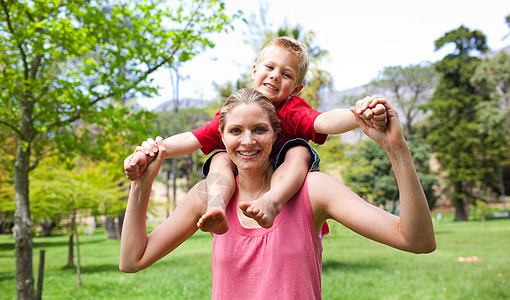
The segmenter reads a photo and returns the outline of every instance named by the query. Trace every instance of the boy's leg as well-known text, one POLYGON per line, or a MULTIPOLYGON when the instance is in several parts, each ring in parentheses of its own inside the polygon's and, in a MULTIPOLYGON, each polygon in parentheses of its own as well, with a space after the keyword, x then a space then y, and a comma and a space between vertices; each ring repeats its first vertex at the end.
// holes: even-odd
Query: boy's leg
POLYGON ((228 229, 228 225, 225 212, 226 207, 235 190, 235 186, 236 186, 234 174, 233 165, 228 155, 224 152, 218 152, 212 157, 207 171, 203 170, 207 173, 205 189, 206 189, 204 199, 207 199, 207 209, 204 215, 199 220, 197 225, 202 231, 211 232, 217 234, 224 234, 228 229))
POLYGON ((277 162, 282 161, 276 170, 272 177, 270 190, 260 197, 251 203, 240 203, 239 206, 245 215, 256 220, 260 226, 267 228, 272 226, 276 217, 285 203, 297 193, 303 184, 309 170, 314 170, 318 165, 318 157, 312 156, 312 150, 306 141, 302 140, 307 145, 291 145, 289 149, 282 148, 285 153, 280 153, 281 159, 277 158, 277 162))

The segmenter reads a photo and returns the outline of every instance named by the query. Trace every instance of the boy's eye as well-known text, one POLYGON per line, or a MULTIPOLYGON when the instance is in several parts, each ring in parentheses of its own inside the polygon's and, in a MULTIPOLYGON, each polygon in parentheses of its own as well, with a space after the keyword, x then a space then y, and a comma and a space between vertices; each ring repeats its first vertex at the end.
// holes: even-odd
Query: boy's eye
POLYGON ((292 79, 292 76, 288 73, 284 73, 283 75, 288 78, 292 79))
POLYGON ((271 65, 266 65, 265 67, 271 70, 273 69, 273 66, 271 65))

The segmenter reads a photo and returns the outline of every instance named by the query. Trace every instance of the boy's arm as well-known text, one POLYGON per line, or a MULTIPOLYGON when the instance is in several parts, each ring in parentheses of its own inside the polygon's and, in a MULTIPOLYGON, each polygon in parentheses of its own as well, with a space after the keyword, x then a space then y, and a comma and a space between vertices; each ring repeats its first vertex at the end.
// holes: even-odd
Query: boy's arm
MULTIPOLYGON (((163 143, 167 150, 163 158, 171 158, 185 155, 193 152, 202 148, 201 144, 194 134, 190 132, 186 132, 171 136, 163 140, 163 143)), ((142 150, 146 155, 153 156, 158 152, 158 148, 156 142, 150 138, 142 143, 142 150)))
MULTIPOLYGON (((127 157, 124 161, 124 170, 128 179, 132 180, 136 180, 141 173, 143 173, 148 164, 153 161, 158 151, 157 143, 150 137, 148 140, 143 142, 142 145, 137 147, 134 153, 127 157)), ((185 133, 182 133, 166 138, 163 142, 167 150, 163 158, 170 158, 185 155, 193 152, 203 147, 194 134, 190 132, 185 133)))
MULTIPOLYGON (((327 134, 340 134, 358 128, 355 117, 349 109, 334 109, 318 115, 314 122, 314 129, 316 133, 327 134)), ((370 126, 383 131, 386 127, 387 120, 385 107, 379 101, 383 99, 376 96, 366 97, 356 102, 356 108, 362 119, 370 126)))
POLYGON ((344 133, 359 127, 352 113, 349 109, 334 109, 327 112, 318 115, 314 122, 314 129, 316 133, 325 134, 339 134, 344 133))

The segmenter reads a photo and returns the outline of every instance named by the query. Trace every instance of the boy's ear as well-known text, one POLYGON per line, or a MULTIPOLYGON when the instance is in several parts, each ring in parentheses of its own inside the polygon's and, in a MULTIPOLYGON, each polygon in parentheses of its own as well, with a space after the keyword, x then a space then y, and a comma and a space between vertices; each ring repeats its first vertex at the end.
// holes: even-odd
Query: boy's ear
POLYGON ((256 69, 256 64, 254 64, 252 68, 252 70, 251 79, 254 80, 255 74, 257 70, 256 69))
POLYGON ((298 85, 298 87, 297 85, 291 93, 291 95, 295 95, 299 94, 299 93, 302 89, 305 86, 303 85, 298 85))

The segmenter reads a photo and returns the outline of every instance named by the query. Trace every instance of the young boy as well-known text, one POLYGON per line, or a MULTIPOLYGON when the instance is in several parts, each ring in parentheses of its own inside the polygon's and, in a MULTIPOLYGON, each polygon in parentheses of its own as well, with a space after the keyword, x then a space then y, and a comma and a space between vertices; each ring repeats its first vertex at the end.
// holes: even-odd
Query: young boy
MULTIPOLYGON (((299 42, 289 37, 281 37, 273 40, 264 47, 253 67, 252 74, 255 89, 262 93, 275 105, 282 129, 273 147, 273 153, 276 157, 276 169, 271 181, 271 188, 250 205, 243 203, 238 204, 244 214, 254 219, 263 227, 271 227, 282 206, 297 192, 303 183, 307 172, 318 168, 318 157, 306 141, 311 140, 318 144, 324 144, 328 134, 340 134, 358 127, 353 114, 347 109, 336 109, 323 113, 314 110, 301 98, 296 96, 302 89, 308 66, 308 54, 306 48, 299 42)), ((228 230, 225 214, 225 209, 234 192, 235 184, 234 169, 230 160, 226 154, 218 152, 204 165, 207 187, 206 195, 208 206, 207 212, 202 216, 197 225, 201 230, 221 234, 228 230)), ((224 149, 218 129, 219 111, 210 123, 189 132, 172 136, 163 140, 167 150, 165 158, 180 156, 201 149, 205 155, 216 149, 224 149)), ((127 177, 132 180, 136 180, 157 151, 156 143, 150 138, 124 161, 124 166, 127 177)), ((364 112, 364 121, 380 129, 384 129, 386 125, 386 112, 384 106, 378 103, 378 97, 374 96, 359 100, 356 104, 357 111, 364 112)), ((243 153, 247 156, 255 154, 243 153)))

